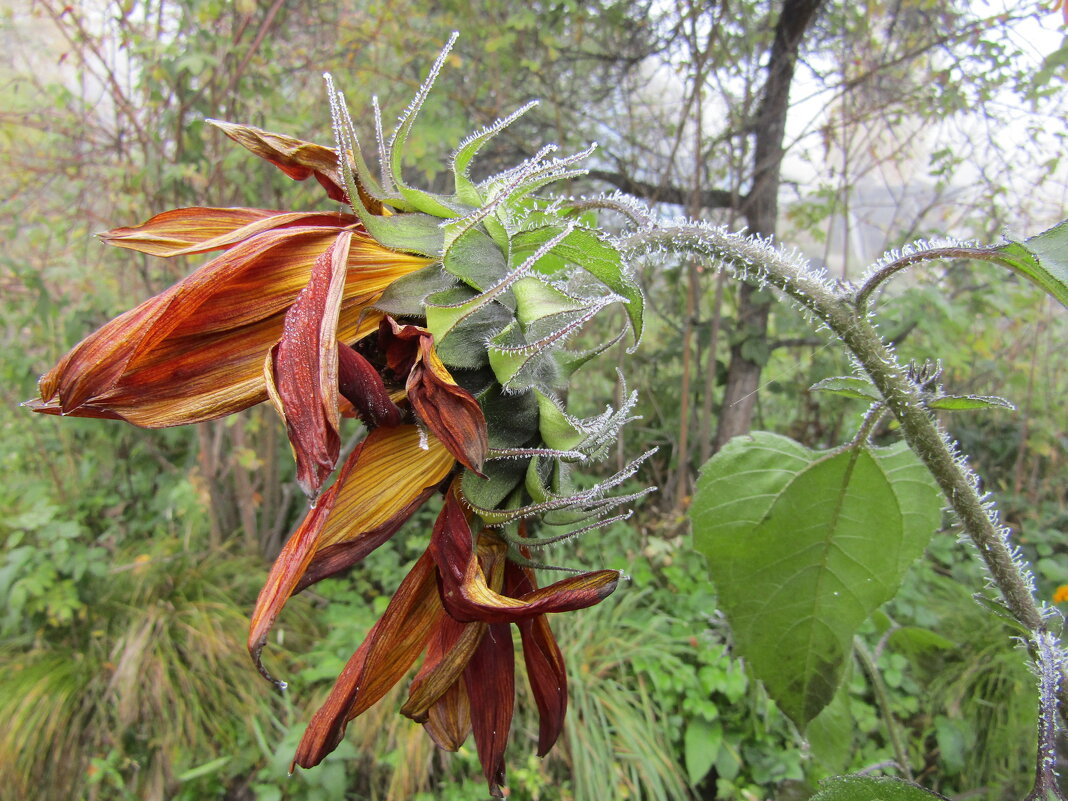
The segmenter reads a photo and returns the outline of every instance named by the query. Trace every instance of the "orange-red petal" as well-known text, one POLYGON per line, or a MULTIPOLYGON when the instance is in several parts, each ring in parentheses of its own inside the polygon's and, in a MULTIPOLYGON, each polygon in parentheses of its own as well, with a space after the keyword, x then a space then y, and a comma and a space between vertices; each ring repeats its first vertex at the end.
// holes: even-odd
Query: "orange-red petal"
POLYGON ((516 598, 503 594, 494 580, 487 580, 487 571, 494 563, 485 556, 485 552, 498 550, 502 559, 506 546, 491 533, 479 538, 479 557, 474 552, 470 527, 455 491, 450 490, 432 534, 430 550, 438 567, 441 578, 443 603, 448 613, 458 620, 497 623, 517 622, 540 614, 572 611, 594 605, 612 593, 618 584, 620 572, 611 570, 594 571, 569 577, 540 589, 536 588, 516 598))
POLYGON ((285 422, 297 464, 296 480, 308 496, 315 498, 336 465, 340 449, 338 397, 338 347, 336 332, 346 274, 351 232, 342 232, 328 250, 317 260, 308 283, 286 314, 282 337, 270 353, 267 388, 285 422))
POLYGON ((440 623, 431 634, 424 663, 410 685, 408 699, 400 712, 417 722, 424 723, 428 720, 428 711, 461 679, 463 672, 486 631, 486 624, 459 622, 444 614, 440 623))
MULTIPOLYGON (((545 756, 558 739, 563 727, 568 702, 567 681, 564 660, 546 617, 541 615, 517 621, 521 637, 528 680, 539 712, 539 732, 538 757, 545 756)), ((538 588, 532 571, 509 561, 505 569, 505 594, 514 597, 526 595, 538 588)))
POLYGON ((475 398, 455 382, 448 370, 438 357, 433 345, 433 336, 425 329, 412 325, 401 325, 387 316, 380 326, 380 343, 386 355, 387 367, 399 375, 406 375, 406 392, 415 412, 437 438, 441 440, 461 464, 479 474, 488 452, 488 435, 484 414, 475 398))
POLYGON ((455 462, 440 444, 430 441, 426 449, 420 447, 419 431, 413 426, 375 429, 346 460, 335 483, 326 491, 285 545, 274 563, 256 603, 251 622, 248 647, 257 665, 269 630, 289 597, 318 580, 352 565, 391 536, 448 474, 455 462))
POLYGON ((195 254, 228 247, 268 230, 296 226, 352 226, 358 221, 354 216, 337 213, 309 212, 290 212, 252 208, 231 208, 189 207, 166 211, 137 226, 117 228, 98 235, 101 239, 111 245, 163 257, 195 254))
POLYGON ((506 624, 491 624, 475 651, 464 673, 465 688, 469 699, 472 729, 480 762, 492 796, 503 797, 501 787, 505 782, 505 768, 504 755, 514 709, 514 655, 510 627, 506 624))
POLYGON ((370 427, 399 425, 403 418, 403 413, 393 400, 381 376, 371 363, 361 354, 347 345, 339 343, 338 350, 338 390, 343 397, 350 402, 365 424, 370 427))
POLYGON ((470 564, 457 596, 446 607, 451 615, 462 620, 480 620, 488 622, 516 622, 540 614, 572 611, 595 605, 614 591, 619 581, 619 571, 608 570, 594 571, 573 576, 526 594, 519 598, 512 598, 494 591, 487 583, 481 567, 476 561, 470 564))
POLYGON ((420 342, 420 357, 410 373, 406 384, 408 397, 416 413, 432 432, 465 467, 481 475, 481 470, 488 453, 488 434, 484 413, 476 400, 468 391, 457 385, 435 352, 429 338, 422 338, 420 342))
POLYGON ((424 553, 398 588, 382 617, 371 630, 363 643, 348 662, 323 706, 316 712, 298 747, 294 763, 306 768, 316 765, 337 746, 343 736, 347 722, 368 709, 402 678, 425 647, 428 635, 444 613, 438 601, 434 565, 428 554, 424 553))
MULTIPOLYGON (((79 416, 118 417, 148 428, 205 421, 243 409, 267 399, 263 370, 264 358, 282 334, 284 314, 308 281, 314 263, 338 236, 339 227, 295 227, 266 231, 232 247, 171 288, 106 324, 77 345, 39 382, 40 401, 30 404, 35 411, 79 416)), ((350 342, 377 326, 379 315, 361 316, 392 281, 425 265, 428 260, 386 250, 364 234, 353 234, 338 330, 339 341, 350 342)))
POLYGON ((314 175, 332 200, 344 203, 347 199, 339 173, 337 151, 331 148, 303 141, 286 135, 274 133, 252 126, 213 120, 211 122, 229 137, 255 154, 275 165, 291 178, 300 181, 314 175))
POLYGON ((456 751, 463 745, 471 731, 471 721, 470 706, 464 681, 457 681, 451 685, 442 697, 429 709, 424 729, 438 746, 445 750, 456 751))

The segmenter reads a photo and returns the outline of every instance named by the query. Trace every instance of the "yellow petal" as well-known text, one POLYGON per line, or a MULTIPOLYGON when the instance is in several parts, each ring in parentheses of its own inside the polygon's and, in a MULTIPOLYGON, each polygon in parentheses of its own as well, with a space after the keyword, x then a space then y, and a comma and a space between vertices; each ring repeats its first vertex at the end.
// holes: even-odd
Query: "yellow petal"
POLYGON ((413 425, 374 430, 346 460, 335 483, 328 489, 286 543, 271 569, 253 612, 248 646, 257 664, 268 633, 279 613, 291 596, 312 583, 356 562, 391 536, 448 474, 455 463, 442 445, 431 440, 426 450, 420 448, 419 432, 413 425))
POLYGON ((417 496, 427 489, 435 487, 447 477, 455 462, 443 445, 432 437, 427 438, 426 447, 421 447, 419 430, 409 425, 388 429, 375 429, 364 443, 359 461, 351 477, 340 490, 334 510, 320 540, 319 549, 335 544, 354 540, 364 532, 387 524, 417 496))
POLYGON ((201 253, 230 246, 268 230, 296 225, 307 226, 350 226, 358 222, 354 216, 335 213, 313 212, 289 212, 250 208, 228 208, 191 207, 166 211, 137 226, 117 228, 99 235, 108 244, 157 256, 168 257, 201 253))

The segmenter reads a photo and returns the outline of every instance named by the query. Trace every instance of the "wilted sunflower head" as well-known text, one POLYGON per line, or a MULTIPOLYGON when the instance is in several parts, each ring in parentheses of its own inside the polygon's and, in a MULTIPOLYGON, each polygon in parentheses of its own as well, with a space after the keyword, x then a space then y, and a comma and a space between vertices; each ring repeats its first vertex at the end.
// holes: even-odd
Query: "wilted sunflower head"
POLYGON ((464 140, 451 156, 452 194, 433 193, 408 185, 402 173, 403 150, 416 117, 449 51, 450 40, 389 140, 378 142, 383 163, 377 179, 364 157, 344 98, 325 75, 339 154, 337 176, 353 212, 373 238, 386 248, 432 260, 430 265, 394 280, 373 306, 397 324, 408 323, 428 332, 426 359, 475 398, 486 420, 489 451, 480 471, 466 469, 461 484, 463 499, 485 522, 507 535, 509 523, 535 515, 545 524, 573 529, 579 522, 594 520, 631 498, 606 498, 604 492, 634 474, 637 461, 589 492, 572 493, 568 478, 573 465, 601 458, 629 418, 635 395, 624 391, 622 407, 585 420, 568 415, 562 398, 575 371, 627 335, 625 329, 607 333, 593 350, 575 351, 566 346, 571 337, 612 306, 621 305, 635 345, 642 336, 644 298, 619 250, 604 232, 586 225, 564 205, 539 198, 538 192, 551 183, 583 173, 577 166, 594 148, 570 157, 553 158, 554 147, 545 147, 528 161, 477 182, 469 175, 473 159, 489 141, 533 106, 533 102, 464 140))
MULTIPOLYGON (((337 175, 353 213, 379 245, 429 261, 428 265, 394 280, 373 305, 384 316, 377 341, 340 349, 342 391, 375 430, 358 455, 382 484, 381 458, 367 457, 385 428, 397 423, 386 384, 403 380, 412 414, 458 461, 430 547, 400 587, 383 616, 353 656, 305 734, 294 763, 313 767, 339 743, 347 722, 371 706, 427 652, 403 711, 424 725, 437 744, 454 751, 472 731, 491 793, 500 796, 513 695, 511 623, 520 630, 528 675, 541 718, 539 754, 548 752, 561 730, 567 699, 564 664, 544 614, 594 605, 614 590, 618 576, 613 570, 581 574, 539 590, 532 571, 531 550, 626 518, 614 510, 646 493, 606 494, 634 474, 644 455, 588 491, 573 491, 569 476, 576 465, 602 458, 629 417, 636 397, 624 389, 621 407, 584 420, 566 412, 566 389, 575 371, 632 332, 635 345, 641 336, 644 300, 617 247, 603 233, 585 226, 561 205, 541 201, 535 193, 554 181, 577 174, 578 157, 554 158, 549 147, 516 167, 476 183, 468 173, 473 157, 491 138, 529 109, 530 105, 465 140, 452 155, 453 194, 434 194, 407 185, 401 172, 401 153, 417 114, 444 59, 443 52, 388 143, 379 141, 382 180, 374 178, 364 159, 343 97, 326 77, 339 153, 337 175), (626 311, 624 329, 607 334, 591 351, 570 351, 565 343, 603 311, 618 304, 626 311)), ((398 515, 358 536, 335 534, 353 518, 337 513, 338 498, 366 498, 366 492, 348 494, 350 462, 276 562, 254 616, 250 647, 257 659, 276 615, 290 594, 358 559, 394 530, 398 515)), ((230 128, 259 147, 266 133, 230 128)))
POLYGON ((110 244, 164 256, 223 251, 189 277, 106 324, 72 349, 40 382, 40 398, 27 404, 37 412, 122 419, 153 428, 214 419, 269 399, 284 420, 297 463, 297 478, 313 505, 276 560, 253 613, 249 647, 257 666, 273 622, 292 594, 354 565, 391 536, 431 494, 450 488, 436 534, 439 547, 420 561, 335 688, 326 718, 301 764, 313 764, 337 742, 346 721, 374 702, 364 678, 384 693, 427 647, 446 667, 415 715, 451 744, 460 734, 462 715, 436 719, 447 703, 469 712, 491 789, 500 789, 507 726, 493 721, 505 699, 482 697, 483 661, 499 661, 495 674, 509 674, 511 639, 503 640, 509 623, 519 626, 543 721, 542 753, 556 740, 566 705, 563 665, 543 615, 595 604, 616 587, 616 571, 591 572, 538 589, 531 550, 629 517, 616 511, 650 490, 608 495, 635 474, 646 453, 588 490, 571 486, 574 467, 603 458, 630 416, 636 397, 622 383, 621 406, 584 420, 566 412, 566 389, 576 371, 628 335, 636 346, 643 329, 643 296, 614 241, 563 206, 537 194, 552 182, 582 174, 576 164, 594 150, 559 159, 550 145, 511 169, 476 182, 468 170, 481 148, 531 107, 531 103, 463 141, 451 156, 452 194, 436 194, 409 186, 400 169, 409 132, 452 44, 451 39, 387 143, 379 137, 380 179, 367 167, 343 96, 325 75, 337 148, 329 148, 249 126, 212 121, 229 136, 299 181, 313 176, 346 211, 303 213, 258 209, 181 208, 103 235, 110 244), (617 304, 625 312, 591 350, 568 349, 568 340, 617 304), (339 468, 342 416, 358 416, 370 432, 339 468), (504 626, 496 646, 482 645, 481 633, 504 626), (450 639, 466 631, 463 649, 450 639))

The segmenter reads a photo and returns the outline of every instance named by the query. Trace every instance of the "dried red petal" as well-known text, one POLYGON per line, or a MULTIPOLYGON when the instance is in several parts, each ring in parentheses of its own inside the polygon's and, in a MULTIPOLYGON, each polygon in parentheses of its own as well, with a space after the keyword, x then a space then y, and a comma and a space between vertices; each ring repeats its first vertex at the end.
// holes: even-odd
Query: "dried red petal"
MULTIPOLYGON (((563 728, 568 703, 567 680, 564 660, 546 616, 540 615, 517 622, 521 637, 527 674, 534 699, 539 711, 539 732, 538 757, 544 757, 557 741, 563 728)), ((537 586, 532 570, 509 562, 505 569, 505 594, 515 597, 533 592, 537 586)))
POLYGON ((474 558, 472 533, 465 510, 459 499, 457 485, 455 481, 445 497, 444 503, 433 528, 429 550, 439 571, 442 598, 446 608, 459 596, 459 586, 462 582, 469 562, 474 558))
POLYGON ((111 245, 163 257, 196 254, 229 247, 268 230, 302 226, 352 226, 358 221, 354 216, 335 213, 311 212, 290 212, 250 208, 187 207, 163 212, 136 226, 116 228, 98 235, 102 240, 111 245))
POLYGON ((410 372, 406 385, 408 397, 416 413, 433 433, 465 467, 480 475, 488 452, 488 433, 484 414, 476 399, 466 390, 456 384, 436 354, 428 337, 420 341, 420 357, 410 372))
POLYGON ((377 702, 404 676, 424 648, 430 631, 444 614, 438 601, 434 565, 428 554, 424 553, 398 588, 384 613, 346 665, 326 701, 313 717, 297 749, 294 763, 306 768, 315 766, 338 745, 343 736, 347 723, 377 702))
MULTIPOLYGON (((289 227, 266 230, 234 245, 175 285, 101 327, 78 344, 39 382, 40 400, 30 404, 35 411, 79 416, 118 417, 140 426, 163 427, 205 421, 239 411, 268 399, 263 374, 265 357, 282 334, 285 313, 308 282, 314 263, 339 235, 342 226, 289 227)), ((350 343, 378 325, 379 317, 364 312, 395 279, 424 266, 428 260, 384 249, 365 234, 353 233, 337 335, 350 343)))
POLYGON ((417 326, 400 324, 386 316, 380 327, 380 344, 386 356, 387 367, 398 375, 406 375, 406 392, 415 413, 438 439, 442 441, 459 462, 479 475, 488 452, 488 435, 484 414, 476 399, 456 383, 434 350, 432 334, 417 326))
POLYGON ((349 346, 339 343, 338 348, 339 367, 338 384, 339 393, 353 404, 363 422, 369 427, 385 426, 389 427, 399 425, 403 418, 403 412, 392 400, 380 374, 366 358, 349 346))
POLYGON ((257 668, 268 680, 275 681, 262 664, 261 657, 268 634, 285 604, 294 593, 297 585, 315 554, 323 530, 336 503, 339 491, 347 481, 352 470, 359 460, 361 448, 367 443, 361 443, 347 459, 336 482, 319 500, 317 506, 313 508, 289 538, 278 555, 259 594, 251 617, 248 641, 248 650, 257 668))
POLYGON ((402 708, 401 713, 417 722, 424 723, 428 720, 428 710, 443 697, 450 687, 457 683, 485 633, 487 625, 479 623, 461 623, 444 614, 441 621, 430 637, 424 662, 410 687, 408 700, 402 708))
POLYGON ((347 270, 351 232, 342 232, 316 262, 308 283, 287 312, 281 339, 271 352, 271 363, 266 382, 268 391, 284 420, 297 463, 297 481, 308 496, 317 497, 322 486, 334 469, 340 452, 339 417, 337 398, 338 376, 338 347, 336 333, 347 270))
POLYGON ((505 782, 505 770, 504 755, 514 709, 514 654, 510 628, 507 624, 491 624, 464 672, 464 681, 469 701, 472 729, 480 761, 492 796, 503 797, 501 787, 505 782))
POLYGON ((303 141, 286 135, 274 133, 252 126, 214 120, 210 121, 229 137, 255 154, 273 164, 294 180, 301 181, 313 175, 324 188, 331 200, 346 202, 347 196, 343 188, 343 182, 338 173, 338 157, 335 149, 303 141))
MULTIPOLYGON (((473 552, 470 528, 459 500, 450 492, 432 534, 430 549, 438 567, 441 578, 443 604, 450 615, 461 621, 478 621, 490 623, 505 623, 516 622, 542 614, 571 611, 594 605, 612 593, 618 584, 619 572, 611 570, 594 571, 569 577, 543 588, 532 590, 517 598, 501 594, 487 578, 487 570, 473 552)), ((480 541, 480 551, 491 546, 493 535, 485 535, 480 541)))
POLYGON ((457 681, 451 685, 444 695, 430 708, 424 729, 438 746, 445 750, 456 751, 463 745, 471 731, 471 721, 470 706, 464 681, 457 681))

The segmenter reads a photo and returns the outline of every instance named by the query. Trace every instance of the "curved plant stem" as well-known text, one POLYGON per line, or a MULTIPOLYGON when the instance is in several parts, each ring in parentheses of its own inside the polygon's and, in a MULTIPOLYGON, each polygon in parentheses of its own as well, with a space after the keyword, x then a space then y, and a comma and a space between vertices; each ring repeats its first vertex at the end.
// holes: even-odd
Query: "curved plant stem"
POLYGON ((586 198, 568 202, 566 208, 571 214, 578 214, 590 210, 606 210, 616 212, 624 216, 635 226, 644 227, 652 224, 652 216, 644 212, 638 204, 612 197, 601 197, 599 198, 586 198))
POLYGON ((885 723, 894 753, 896 762, 905 777, 911 781, 913 778, 907 752, 901 737, 900 729, 890 707, 889 696, 884 682, 873 657, 864 644, 859 638, 854 637, 854 651, 861 665, 869 679, 882 717, 885 723))
POLYGON ((865 313, 871 295, 881 284, 897 273, 917 263, 942 259, 970 259, 997 262, 1003 262, 1002 258, 994 247, 945 247, 926 249, 904 255, 877 270, 856 293, 855 302, 858 309, 865 313))
POLYGON ((1055 637, 1047 632, 1037 639, 1035 659, 1039 690, 1038 733, 1035 785, 1024 801, 1065 801, 1065 796, 1059 789, 1056 772, 1057 752, 1057 708, 1056 699, 1062 686, 1063 656, 1055 637))
POLYGON ((875 429, 886 414, 886 407, 881 403, 876 402, 871 405, 866 413, 858 430, 852 441, 850 442, 849 447, 858 447, 867 444, 875 429))
MULTIPOLYGON (((666 248, 697 253, 713 259, 740 278, 776 286, 840 338, 881 393, 888 409, 898 419, 906 442, 931 473, 989 571, 1009 610, 1032 634, 1033 641, 1049 633, 1043 615, 1033 595, 1033 584, 1029 572, 1013 551, 992 504, 979 491, 979 481, 941 431, 924 404, 919 386, 913 381, 867 317, 839 287, 813 272, 799 256, 788 255, 763 240, 749 238, 710 226, 689 222, 671 226, 662 226, 634 234, 621 244, 632 251, 666 248)), ((991 259, 992 253, 981 249, 960 248, 971 258, 991 259)), ((875 275, 866 286, 875 289, 877 276, 888 277, 896 262, 875 275)), ((898 260, 933 258, 932 251, 898 260)))

